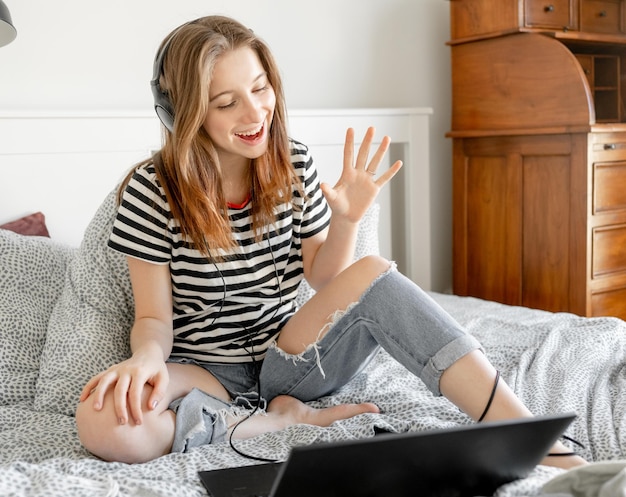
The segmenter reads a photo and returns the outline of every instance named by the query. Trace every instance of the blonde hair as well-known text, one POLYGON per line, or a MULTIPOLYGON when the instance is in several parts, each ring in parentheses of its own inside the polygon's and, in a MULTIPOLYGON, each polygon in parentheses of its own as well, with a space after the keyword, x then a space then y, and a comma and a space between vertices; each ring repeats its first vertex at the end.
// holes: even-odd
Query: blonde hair
POLYGON ((273 120, 269 131, 268 148, 264 155, 252 161, 249 177, 252 201, 251 205, 253 229, 260 240, 262 227, 275 221, 275 207, 292 198, 294 186, 301 194, 304 188, 291 163, 287 130, 287 118, 282 84, 278 68, 269 47, 249 29, 231 18, 220 16, 207 16, 183 25, 175 30, 163 41, 160 50, 167 44, 159 85, 167 93, 175 113, 173 133, 165 130, 162 148, 150 158, 137 165, 122 184, 119 197, 137 167, 153 163, 174 217, 179 221, 182 235, 191 239, 197 249, 208 255, 215 255, 210 250, 235 246, 228 217, 228 208, 222 185, 221 166, 215 146, 203 126, 209 103, 209 89, 215 63, 225 52, 244 47, 250 47, 258 56, 276 96, 273 120))

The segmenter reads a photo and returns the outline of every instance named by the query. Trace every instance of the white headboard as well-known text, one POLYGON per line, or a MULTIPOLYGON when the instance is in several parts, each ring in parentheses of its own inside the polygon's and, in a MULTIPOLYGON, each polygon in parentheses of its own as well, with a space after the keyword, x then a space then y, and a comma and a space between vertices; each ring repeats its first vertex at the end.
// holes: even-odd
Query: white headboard
MULTIPOLYGON (((100 203, 133 164, 143 159, 160 146, 160 125, 153 113, 119 112, 5 112, 0 114, 0 224, 37 211, 44 213, 51 238, 78 246, 85 229, 100 203)), ((290 135, 310 147, 322 179, 333 184, 341 171, 343 141, 347 127, 355 128, 357 138, 361 137, 368 126, 376 126, 378 138, 388 134, 394 143, 389 154, 389 163, 399 158, 405 163, 401 176, 381 192, 381 254, 396 260, 401 270, 424 288, 431 289, 430 249, 429 126, 430 109, 420 108, 400 109, 358 109, 294 110, 289 113, 290 135)))

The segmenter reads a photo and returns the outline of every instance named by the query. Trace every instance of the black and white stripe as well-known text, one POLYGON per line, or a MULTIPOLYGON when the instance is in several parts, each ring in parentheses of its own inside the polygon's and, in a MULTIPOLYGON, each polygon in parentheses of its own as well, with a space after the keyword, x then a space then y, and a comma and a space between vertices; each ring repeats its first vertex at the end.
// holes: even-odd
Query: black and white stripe
POLYGON ((298 142, 291 141, 291 161, 306 188, 304 197, 294 192, 291 202, 277 207, 277 221, 265 227, 262 240, 256 243, 251 227, 250 204, 240 209, 229 208, 229 215, 237 245, 236 249, 219 252, 222 262, 210 262, 181 237, 178 221, 172 218, 169 207, 152 165, 145 166, 137 170, 125 190, 109 242, 110 247, 127 255, 158 264, 169 264, 172 278, 174 309, 174 346, 172 355, 191 358, 203 362, 238 363, 262 357, 284 322, 295 312, 295 299, 298 287, 303 277, 301 239, 318 233, 329 224, 330 210, 321 192, 315 167, 306 147, 298 142), (302 209, 293 209, 292 205, 301 205, 302 209))

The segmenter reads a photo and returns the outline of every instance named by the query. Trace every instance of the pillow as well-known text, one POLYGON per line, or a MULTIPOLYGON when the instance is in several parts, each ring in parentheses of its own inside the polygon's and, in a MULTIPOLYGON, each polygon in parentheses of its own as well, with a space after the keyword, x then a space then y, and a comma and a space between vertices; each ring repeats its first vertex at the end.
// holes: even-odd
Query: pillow
POLYGON ((0 230, 0 405, 6 405, 28 400, 32 402, 35 396, 35 387, 49 319, 55 304, 62 290, 66 268, 76 249, 65 246, 46 238, 21 236, 13 232, 0 230))
POLYGON ((50 236, 45 223, 45 217, 42 212, 37 212, 14 221, 0 225, 0 229, 8 230, 23 235, 48 237, 50 236))
MULTIPOLYGON (((112 365, 130 356, 129 335, 134 316, 134 304, 131 285, 125 256, 106 247, 116 213, 115 192, 111 192, 100 207, 87 229, 81 246, 68 268, 65 287, 52 313, 49 324, 47 337, 41 360, 40 373, 35 401, 35 409, 69 415, 74 414, 80 392, 85 384, 91 377, 112 365)), ((378 253, 378 240, 377 227, 379 206, 375 205, 364 218, 360 227, 356 257, 361 257, 367 253, 378 253)), ((313 292, 307 285, 302 284, 298 299, 303 303, 313 292)))
POLYGON ((115 190, 104 200, 86 230, 83 242, 68 267, 64 288, 51 314, 41 361, 34 407, 38 410, 70 415, 74 415, 80 392, 90 378, 115 363, 123 360, 130 355, 128 339, 133 320, 134 308, 131 285, 125 256, 111 250, 107 245, 116 211, 115 190))

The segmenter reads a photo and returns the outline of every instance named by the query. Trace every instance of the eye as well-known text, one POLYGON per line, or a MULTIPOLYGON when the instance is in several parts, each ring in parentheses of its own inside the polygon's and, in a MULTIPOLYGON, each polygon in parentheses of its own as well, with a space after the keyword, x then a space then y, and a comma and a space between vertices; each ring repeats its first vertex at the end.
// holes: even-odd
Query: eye
POLYGON ((256 92, 258 93, 261 92, 268 90, 269 86, 267 85, 265 85, 253 91, 256 92))
POLYGON ((234 106, 236 102, 234 101, 233 101, 229 103, 224 105, 219 105, 218 108, 220 110, 225 110, 234 107, 234 106))

